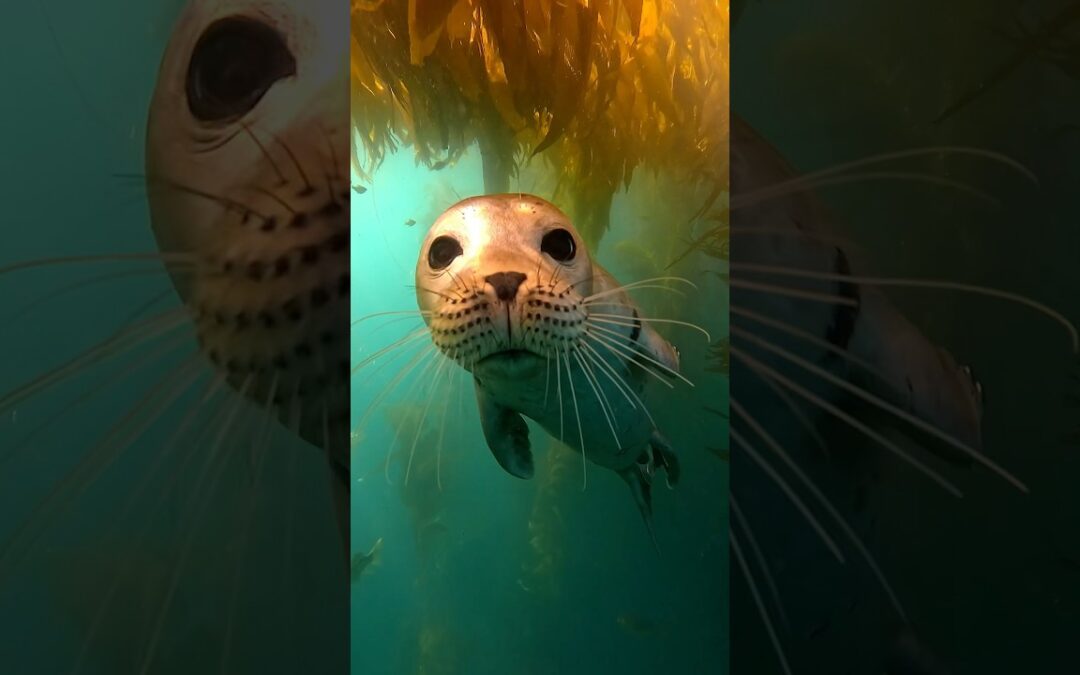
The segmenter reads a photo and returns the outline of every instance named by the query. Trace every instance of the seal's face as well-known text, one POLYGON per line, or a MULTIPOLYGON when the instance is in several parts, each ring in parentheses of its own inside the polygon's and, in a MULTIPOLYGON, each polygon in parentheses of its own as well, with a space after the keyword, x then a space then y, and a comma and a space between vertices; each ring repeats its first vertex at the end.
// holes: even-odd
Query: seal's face
POLYGON ((465 368, 497 368, 508 373, 542 367, 546 359, 576 344, 584 335, 586 315, 584 300, 592 291, 592 264, 581 238, 568 219, 557 207, 535 196, 511 194, 469 198, 448 209, 434 222, 420 251, 416 269, 417 299, 437 348, 465 368))
POLYGON ((332 0, 289 2, 278 0, 197 0, 186 7, 165 53, 151 107, 147 143, 147 176, 154 231, 163 252, 185 258, 173 271, 174 284, 192 312, 203 351, 242 393, 273 409, 317 446, 335 445, 337 421, 347 421, 349 246, 348 123, 348 25, 340 21, 341 6, 332 0))

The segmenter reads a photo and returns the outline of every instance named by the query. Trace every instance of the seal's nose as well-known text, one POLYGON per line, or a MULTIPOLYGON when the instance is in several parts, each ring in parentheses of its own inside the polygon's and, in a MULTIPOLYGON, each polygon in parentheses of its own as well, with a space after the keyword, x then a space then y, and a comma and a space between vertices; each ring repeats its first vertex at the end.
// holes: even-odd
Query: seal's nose
POLYGON ((514 299, 520 286, 526 278, 525 274, 518 272, 500 272, 486 276, 484 280, 494 288, 497 298, 501 301, 508 302, 514 299))

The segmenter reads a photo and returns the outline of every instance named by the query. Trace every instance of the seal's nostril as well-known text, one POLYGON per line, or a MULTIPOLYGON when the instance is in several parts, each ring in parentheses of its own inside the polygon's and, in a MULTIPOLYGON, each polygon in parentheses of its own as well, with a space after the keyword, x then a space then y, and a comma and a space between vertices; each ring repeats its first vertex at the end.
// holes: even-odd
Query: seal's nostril
POLYGON ((509 302, 515 298, 519 287, 526 280, 526 275, 519 272, 499 272, 485 277, 485 281, 491 285, 494 289, 497 297, 500 301, 509 302))

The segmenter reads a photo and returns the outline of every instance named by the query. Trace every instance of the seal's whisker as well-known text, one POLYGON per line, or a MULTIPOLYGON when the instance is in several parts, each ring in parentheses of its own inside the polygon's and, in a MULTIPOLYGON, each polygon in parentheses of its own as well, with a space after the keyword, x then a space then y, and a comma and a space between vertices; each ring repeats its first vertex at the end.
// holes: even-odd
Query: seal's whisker
POLYGON ((793 675, 782 645, 760 593, 755 579, 750 570, 740 547, 737 535, 733 529, 729 529, 729 543, 732 551, 735 555, 736 561, 746 580, 759 615, 762 619, 775 652, 785 675, 793 675))
POLYGON ((646 288, 676 291, 673 287, 658 284, 655 282, 666 281, 673 281, 686 284, 695 289, 699 287, 688 279, 682 277, 670 276, 657 277, 639 280, 584 297, 583 302, 587 303, 590 301, 620 293, 620 292, 637 288, 646 288))
POLYGON ((786 629, 790 624, 783 602, 782 598, 767 560, 759 544, 748 519, 740 507, 734 494, 729 491, 729 503, 731 512, 735 517, 738 525, 745 534, 752 553, 759 569, 761 569, 774 604, 780 616, 781 621, 786 629))
POLYGON ((827 443, 801 406, 778 384, 774 380, 767 378, 760 378, 792 414, 800 425, 804 429, 821 451, 826 458, 831 456, 827 443))
MULTIPOLYGON (((124 521, 129 516, 145 490, 151 486, 153 480, 185 437, 197 417, 221 391, 225 381, 224 375, 217 375, 206 387, 199 400, 189 407, 177 428, 163 447, 155 453, 155 459, 136 488, 129 495, 114 522, 124 521)), ((123 578, 131 572, 132 561, 126 560, 121 562, 112 576, 112 582, 88 629, 70 675, 80 675, 85 658, 104 619, 123 578)), ((172 490, 177 487, 176 481, 169 480, 162 488, 154 505, 144 515, 146 525, 140 529, 140 538, 146 537, 156 518, 163 508, 172 490)), ((173 474, 182 474, 197 452, 182 452, 180 465, 173 474)), ((196 431, 194 441, 198 441, 207 430, 213 426, 213 422, 196 431)), ((197 447, 198 443, 193 441, 192 446, 197 447)))
POLYGON ((842 359, 858 367, 882 382, 889 383, 888 379, 881 370, 866 360, 840 347, 826 339, 821 338, 808 331, 799 328, 789 323, 743 308, 738 303, 731 303, 729 307, 729 313, 734 316, 745 318, 765 326, 773 328, 837 355, 842 359))
POLYGON ((993 206, 1000 206, 1000 201, 991 195, 963 182, 946 178, 929 173, 891 171, 868 171, 844 175, 823 178, 790 191, 782 190, 761 197, 757 202, 741 203, 732 206, 733 209, 744 208, 768 199, 780 197, 795 193, 816 190, 820 188, 873 181, 890 181, 928 184, 961 192, 993 206))
MULTIPOLYGON (((268 452, 256 452, 252 481, 241 528, 239 548, 233 574, 222 652, 220 663, 220 673, 229 673, 228 666, 232 645, 232 641, 242 573, 246 556, 259 495, 260 481, 268 452)), ((270 393, 266 398, 260 412, 256 414, 265 421, 261 428, 252 435, 253 440, 252 447, 256 448, 260 438, 265 439, 263 432, 267 430, 272 419, 271 413, 278 377, 276 372, 270 387, 270 393)), ((324 447, 330 447, 328 438, 324 438, 324 447)))
POLYGON ((1028 169, 1018 162, 1003 154, 978 148, 958 146, 927 147, 880 154, 832 166, 755 190, 731 196, 731 209, 745 208, 768 199, 794 193, 812 190, 821 179, 849 172, 857 168, 904 159, 942 155, 957 155, 988 159, 1012 169, 1035 184, 1039 183, 1036 176, 1028 169))
POLYGON ((462 397, 452 395, 459 377, 463 370, 459 368, 449 368, 447 374, 447 383, 450 390, 447 395, 443 397, 443 408, 439 428, 436 452, 436 482, 438 490, 441 492, 443 488, 441 473, 441 460, 445 435, 446 425, 451 399, 456 398, 460 401, 462 397))
POLYGON ((857 308, 859 303, 857 299, 840 295, 794 288, 786 286, 746 280, 742 279, 729 278, 726 283, 732 288, 764 293, 833 305, 842 305, 857 308))
POLYGON ((76 255, 34 259, 21 261, 0 267, 0 276, 22 271, 46 267, 57 266, 100 263, 149 261, 160 262, 170 269, 178 269, 188 265, 194 265, 199 261, 195 256, 184 253, 157 253, 123 253, 76 255))
POLYGON ((731 351, 733 357, 743 361, 749 368, 760 376, 773 379, 787 390, 798 395, 815 406, 827 412, 850 427, 862 433, 936 483, 955 497, 961 497, 962 493, 957 487, 938 472, 856 418, 834 405, 737 348, 732 346, 731 351))
POLYGON ((637 404, 631 396, 631 391, 625 386, 625 382, 621 375, 612 368, 605 361, 587 342, 579 340, 575 348, 580 349, 588 350, 582 353, 587 359, 601 370, 623 395, 630 404, 633 409, 637 409, 637 404))
POLYGON ((567 353, 565 350, 561 352, 566 368, 567 377, 579 433, 579 439, 582 458, 583 478, 582 492, 587 489, 587 459, 580 414, 578 403, 573 382, 572 371, 567 353))
POLYGON ((5 466, 8 462, 22 454, 26 450, 43 434, 55 428, 56 422, 64 418, 75 409, 100 395, 114 385, 148 365, 158 361, 164 356, 172 352, 191 338, 185 334, 167 341, 156 349, 139 357, 118 370, 111 371, 106 380, 84 390, 80 395, 68 402, 55 413, 48 416, 11 448, 0 451, 0 467, 5 466))
POLYGON ((588 339, 593 340, 597 346, 605 349, 621 360, 627 362, 632 363, 640 368, 646 373, 652 376, 659 381, 670 388, 674 388, 674 384, 669 381, 656 371, 650 368, 648 364, 637 360, 637 353, 623 348, 623 346, 615 342, 608 339, 595 331, 595 327, 591 327, 585 331, 584 336, 588 339))
POLYGON ((810 508, 785 478, 757 450, 740 432, 733 428, 729 432, 733 444, 742 450, 769 478, 776 485, 814 531, 831 554, 841 563, 846 563, 846 559, 839 546, 810 508))
POLYGON ((634 357, 643 359, 659 368, 664 372, 683 381, 691 387, 695 386, 693 382, 674 369, 645 353, 635 345, 623 344, 618 343, 608 335, 613 335, 621 338, 625 337, 616 332, 601 326, 591 324, 591 320, 585 323, 589 324, 586 333, 607 343, 614 349, 619 350, 623 353, 630 352, 634 357))
POLYGON ((136 174, 117 174, 117 177, 131 177, 145 180, 148 188, 167 188, 178 192, 210 201, 228 209, 256 217, 263 222, 268 221, 269 217, 263 213, 239 201, 190 186, 182 184, 174 180, 151 176, 143 176, 136 174))
POLYGON ((562 370, 561 361, 558 351, 554 354, 556 365, 557 397, 557 405, 559 413, 559 442, 564 444, 564 409, 561 384, 561 372, 562 370))
POLYGON ((176 308, 116 332, 110 337, 63 364, 52 369, 0 397, 0 413, 5 411, 87 367, 178 329, 190 326, 185 308, 176 308))
POLYGON ((10 326, 23 319, 33 311, 44 308, 50 302, 71 294, 86 290, 94 286, 105 284, 113 281, 130 278, 160 275, 167 271, 163 266, 141 270, 132 270, 96 276, 61 286, 52 290, 45 295, 38 297, 22 306, 7 318, 0 320, 0 325, 10 326))
MULTIPOLYGON (((894 609, 902 620, 906 620, 906 614, 893 589, 873 556, 858 536, 832 503, 789 455, 782 446, 736 399, 732 398, 730 404, 732 411, 755 432, 780 459, 784 464, 800 481, 820 505, 831 517, 866 563, 889 599, 894 609)), ((735 433, 732 428, 733 439, 735 433)))
MULTIPOLYGON (((212 476, 208 477, 204 474, 195 483, 195 494, 191 496, 191 502, 202 499, 191 518, 198 523, 209 505, 217 485, 224 474, 230 458, 235 454, 222 451, 226 437, 233 428, 233 423, 243 404, 243 398, 252 382, 250 375, 239 388, 239 396, 234 395, 223 425, 213 441, 205 469, 209 469, 220 455, 224 454, 212 476)), ((157 616, 140 670, 140 675, 147 675, 154 661, 158 645, 181 577, 191 552, 194 539, 200 528, 191 525, 181 546, 180 553, 171 570, 169 584, 157 616)))
POLYGON ((405 474, 404 482, 407 486, 409 480, 417 446, 425 423, 436 393, 438 389, 437 385, 444 369, 451 361, 446 358, 437 358, 432 361, 437 361, 438 365, 432 378, 432 384, 412 442, 405 474))
POLYGON ((550 382, 550 374, 551 358, 550 354, 545 354, 545 378, 544 401, 544 408, 547 408, 549 398, 550 382))
POLYGON ((21 523, 11 538, 0 547, 0 579, 4 576, 3 571, 12 567, 33 548, 44 528, 64 505, 85 493, 101 474, 111 467, 134 439, 157 420, 174 401, 187 391, 197 378, 201 364, 196 357, 190 357, 163 378, 101 439, 94 446, 63 479, 51 488, 48 495, 35 506, 32 514, 21 523))
POLYGON ((427 326, 423 326, 414 330, 385 347, 366 357, 353 366, 351 371, 353 376, 366 366, 385 354, 392 352, 400 348, 427 336, 431 332, 427 326))
POLYGON ((894 416, 959 450, 1001 477, 1023 492, 1028 492, 1027 487, 1018 479, 984 454, 952 435, 925 421, 919 417, 847 381, 771 342, 736 327, 731 327, 732 334, 739 336, 757 346, 803 368, 826 381, 854 395, 873 406, 894 416))
POLYGON ((788 267, 745 263, 732 263, 730 267, 731 271, 738 271, 769 274, 827 281, 840 281, 868 286, 913 288, 957 291, 999 299, 1029 308, 1057 322, 1068 332, 1074 352, 1080 352, 1080 336, 1075 325, 1059 312, 1040 302, 1020 294, 980 285, 944 280, 895 277, 873 277, 821 272, 788 267))
MULTIPOLYGON (((424 366, 408 387, 403 395, 404 400, 409 400, 413 399, 413 394, 424 380, 427 373, 437 363, 442 364, 439 359, 440 353, 436 350, 421 353, 424 357, 424 366)), ((390 462, 403 429, 403 425, 396 425, 394 434, 388 446, 391 450, 387 454, 384 469, 384 476, 388 484, 391 484, 389 473, 390 462)), ((412 456, 410 455, 406 469, 405 484, 407 483, 411 466, 412 456)), ((418 436, 423 424, 418 424, 417 432, 418 436)), ((394 389, 398 385, 394 384, 394 389)))
POLYGON ((592 372, 588 364, 580 355, 577 349, 570 351, 581 368, 586 380, 592 389, 597 398, 601 410, 607 422, 617 448, 621 450, 622 446, 615 429, 610 410, 611 406, 602 387, 598 387, 598 381, 594 381, 595 376, 592 372))
MULTIPOLYGON (((617 325, 625 325, 632 328, 635 327, 634 318, 625 315, 589 312, 588 319, 592 321, 617 325), (617 323, 620 321, 626 321, 629 323, 617 323)), ((639 316, 635 319, 649 323, 663 323, 682 326, 691 328, 703 334, 708 341, 712 341, 711 334, 704 328, 694 323, 680 320, 657 318, 639 316)))
POLYGON ((351 322, 351 326, 355 326, 366 321, 379 317, 390 316, 401 316, 420 317, 433 315, 435 312, 419 310, 401 310, 397 311, 392 311, 380 312, 372 314, 356 319, 351 322))

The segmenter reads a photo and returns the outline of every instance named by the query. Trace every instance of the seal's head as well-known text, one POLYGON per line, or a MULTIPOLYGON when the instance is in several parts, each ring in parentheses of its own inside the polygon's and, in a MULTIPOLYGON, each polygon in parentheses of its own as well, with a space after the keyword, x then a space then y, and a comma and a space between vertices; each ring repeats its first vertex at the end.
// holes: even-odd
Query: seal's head
POLYGON ((549 202, 531 195, 509 194, 476 197, 463 200, 443 213, 433 224, 420 251, 416 269, 417 298, 437 347, 446 355, 467 369, 496 367, 511 371, 544 366, 546 359, 577 343, 585 332, 586 300, 593 288, 593 264, 580 236, 566 215, 549 202))
POLYGON ((148 120, 147 175, 154 232, 163 252, 181 261, 172 268, 174 284, 193 314, 202 351, 239 391, 273 410, 315 445, 346 448, 348 376, 347 340, 349 276, 348 93, 348 24, 341 21, 341 6, 332 0, 193 0, 181 16, 163 58, 148 120))

